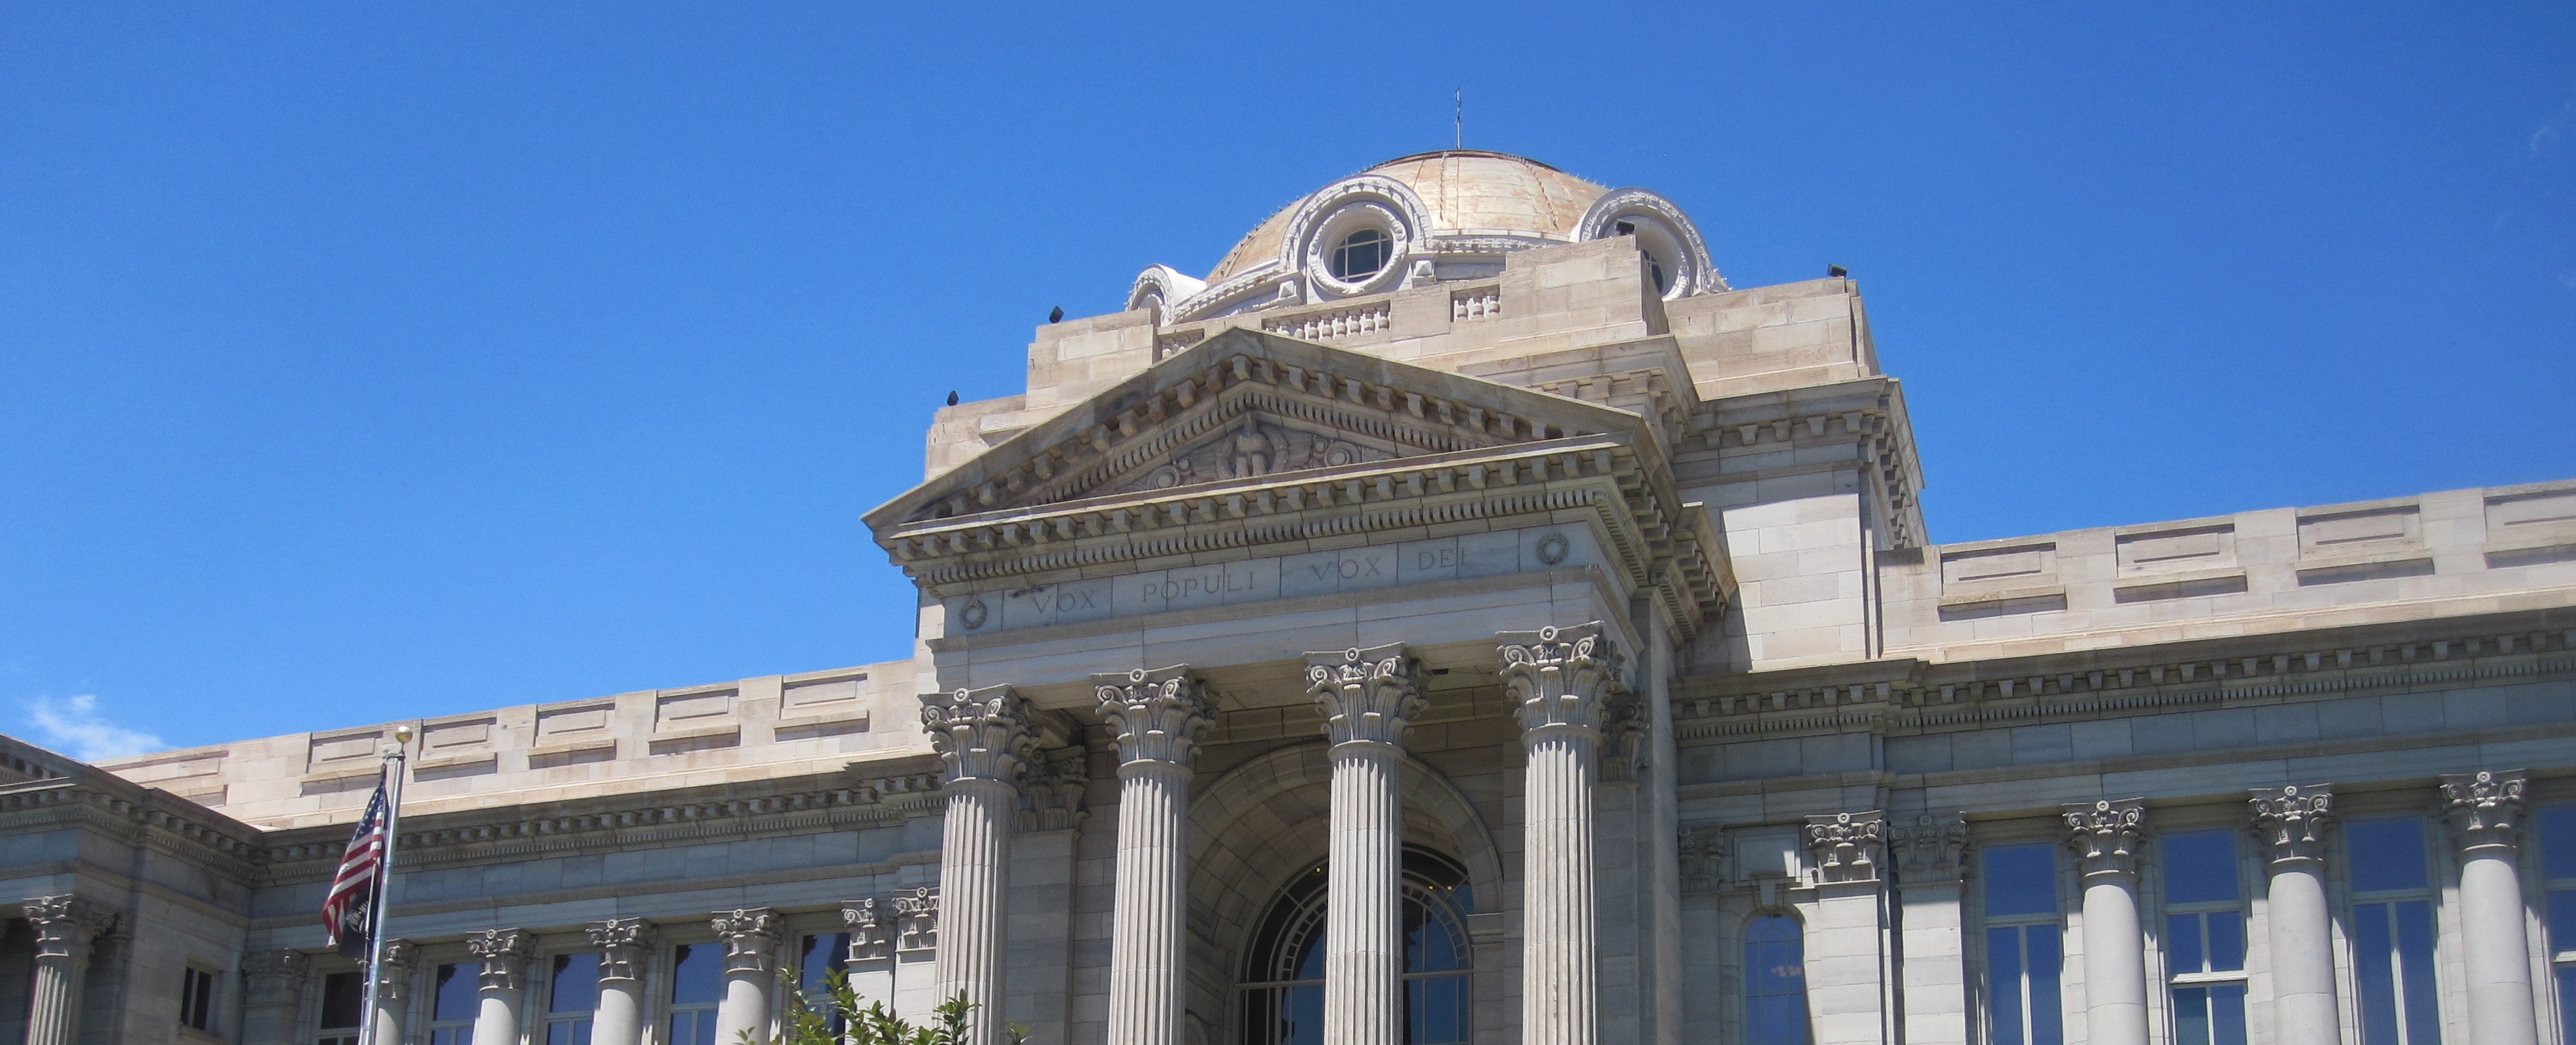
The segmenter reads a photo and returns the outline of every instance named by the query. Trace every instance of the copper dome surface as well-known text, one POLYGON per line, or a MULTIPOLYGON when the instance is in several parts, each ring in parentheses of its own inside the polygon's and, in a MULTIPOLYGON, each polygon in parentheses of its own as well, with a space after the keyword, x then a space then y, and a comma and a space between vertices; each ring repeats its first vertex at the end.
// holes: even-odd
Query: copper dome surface
MULTIPOLYGON (((1360 173, 1392 178, 1410 188, 1428 209, 1433 221, 1432 234, 1502 233, 1569 241, 1589 206, 1609 191, 1606 187, 1569 175, 1541 162, 1507 154, 1473 150, 1450 150, 1406 156, 1380 164, 1360 173)), ((1286 204, 1236 244, 1205 278, 1213 285, 1278 256, 1287 225, 1310 194, 1286 204)))

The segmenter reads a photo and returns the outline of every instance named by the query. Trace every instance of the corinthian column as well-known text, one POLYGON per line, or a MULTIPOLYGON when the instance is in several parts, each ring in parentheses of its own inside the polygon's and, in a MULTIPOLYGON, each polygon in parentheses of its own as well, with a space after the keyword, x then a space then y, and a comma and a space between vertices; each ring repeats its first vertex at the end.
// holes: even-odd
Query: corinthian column
POLYGON ((2521 771, 2481 772, 2441 777, 2440 783, 2445 813, 2458 852, 2463 953, 2468 1000, 2471 1045, 2533 1045, 2538 1041, 2525 926, 2525 907, 2517 863, 2526 779, 2521 771))
POLYGON ((470 934, 466 941, 468 952, 481 961, 479 980, 479 1005, 472 1033, 472 1045, 515 1045, 519 1040, 521 1005, 526 994, 528 965, 534 950, 534 939, 522 929, 500 929, 470 934))
POLYGON ((2274 1000, 2274 1045, 2339 1045, 2340 1035, 2329 910, 2323 877, 2324 837, 2332 822, 2332 794, 2329 786, 2319 785, 2255 790, 2251 798, 2254 831, 2263 844, 2268 875, 2266 916, 2274 1000))
POLYGON ((965 1045, 1000 1045, 1003 1019, 1000 1009, 1010 844, 1018 802, 1018 784, 1036 740, 1029 704, 1006 685, 930 697, 922 709, 923 726, 945 767, 946 800, 940 870, 942 930, 934 962, 939 999, 962 995, 970 1005, 965 1045))
POLYGON ((1213 710, 1186 665, 1093 676, 1101 715, 1114 734, 1120 756, 1120 791, 1107 1040, 1122 1045, 1181 1045, 1185 896, 1187 791, 1197 744, 1213 722, 1213 710))
POLYGON ((739 909, 711 919, 712 929, 726 948, 724 986, 717 1008, 716 1042, 738 1042, 747 1034, 754 1043, 769 1041, 769 1003, 783 920, 772 908, 739 909))
POLYGON ((1401 739, 1426 702, 1403 644, 1379 647, 1307 654, 1309 690, 1325 720, 1332 762, 1323 1040, 1341 1045, 1403 1045, 1403 1004, 1401 739))
POLYGON ((25 901, 22 910, 36 932, 35 967, 26 1038, 27 1045, 73 1045, 77 1041, 82 987, 94 941, 114 924, 114 914, 92 902, 67 893, 25 901))
POLYGON ((2139 799, 2066 805, 2064 815, 2079 862, 2082 886, 2086 1013, 2089 1045, 2146 1045, 2148 1031, 2143 937, 2136 894, 2136 858, 2143 831, 2143 803, 2139 799))
POLYGON ((283 949, 251 952, 241 965, 244 988, 242 1040, 247 1043, 270 1042, 289 1042, 297 1040, 295 1025, 309 968, 308 959, 300 953, 283 949))
POLYGON ((593 1019, 592 1042, 596 1045, 639 1045, 642 1041, 644 1001, 641 978, 655 939, 654 927, 641 919, 609 919, 587 927, 589 942, 601 952, 598 970, 598 997, 593 1019))
POLYGON ((1594 795, 1605 700, 1621 692, 1616 654, 1599 621, 1575 626, 1498 634, 1504 686, 1519 707, 1525 750, 1525 875, 1522 1040, 1527 1045, 1598 1045, 1600 1038, 1594 795))
POLYGON ((418 952, 416 945, 406 940, 387 940, 383 945, 379 977, 375 984, 375 1011, 373 1045, 401 1045, 404 1039, 405 1005, 418 952))

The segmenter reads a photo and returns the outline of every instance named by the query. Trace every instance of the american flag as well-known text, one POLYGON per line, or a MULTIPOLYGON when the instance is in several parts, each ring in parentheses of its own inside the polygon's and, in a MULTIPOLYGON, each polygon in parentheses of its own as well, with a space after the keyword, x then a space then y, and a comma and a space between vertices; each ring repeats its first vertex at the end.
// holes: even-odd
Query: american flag
POLYGON ((333 946, 343 955, 361 961, 367 960, 370 944, 368 920, 386 845, 385 826, 388 798, 382 779, 351 839, 328 891, 322 913, 333 946))

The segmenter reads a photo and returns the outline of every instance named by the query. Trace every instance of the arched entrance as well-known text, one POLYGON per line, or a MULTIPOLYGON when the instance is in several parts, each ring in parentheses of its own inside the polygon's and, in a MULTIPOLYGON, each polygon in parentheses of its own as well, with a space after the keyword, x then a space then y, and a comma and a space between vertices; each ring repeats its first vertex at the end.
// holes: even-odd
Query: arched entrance
MULTIPOLYGON (((1470 1039, 1472 957, 1464 919, 1475 907, 1466 869, 1458 862, 1421 847, 1407 846, 1403 853, 1404 1024, 1406 1045, 1464 1045, 1470 1039)), ((1241 1045, 1320 1045, 1323 1041, 1325 933, 1329 867, 1321 861, 1289 880, 1254 929, 1240 978, 1241 1045)))

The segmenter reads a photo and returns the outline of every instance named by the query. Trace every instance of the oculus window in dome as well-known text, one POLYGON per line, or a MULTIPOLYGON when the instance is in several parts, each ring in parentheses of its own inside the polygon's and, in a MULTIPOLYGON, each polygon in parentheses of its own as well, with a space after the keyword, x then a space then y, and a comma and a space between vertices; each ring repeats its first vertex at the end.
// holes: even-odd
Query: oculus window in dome
POLYGON ((1375 275, 1386 267, 1391 246, 1390 238, 1381 230, 1372 227, 1360 229, 1347 235, 1333 250, 1331 270, 1335 278, 1348 282, 1356 282, 1375 275))

